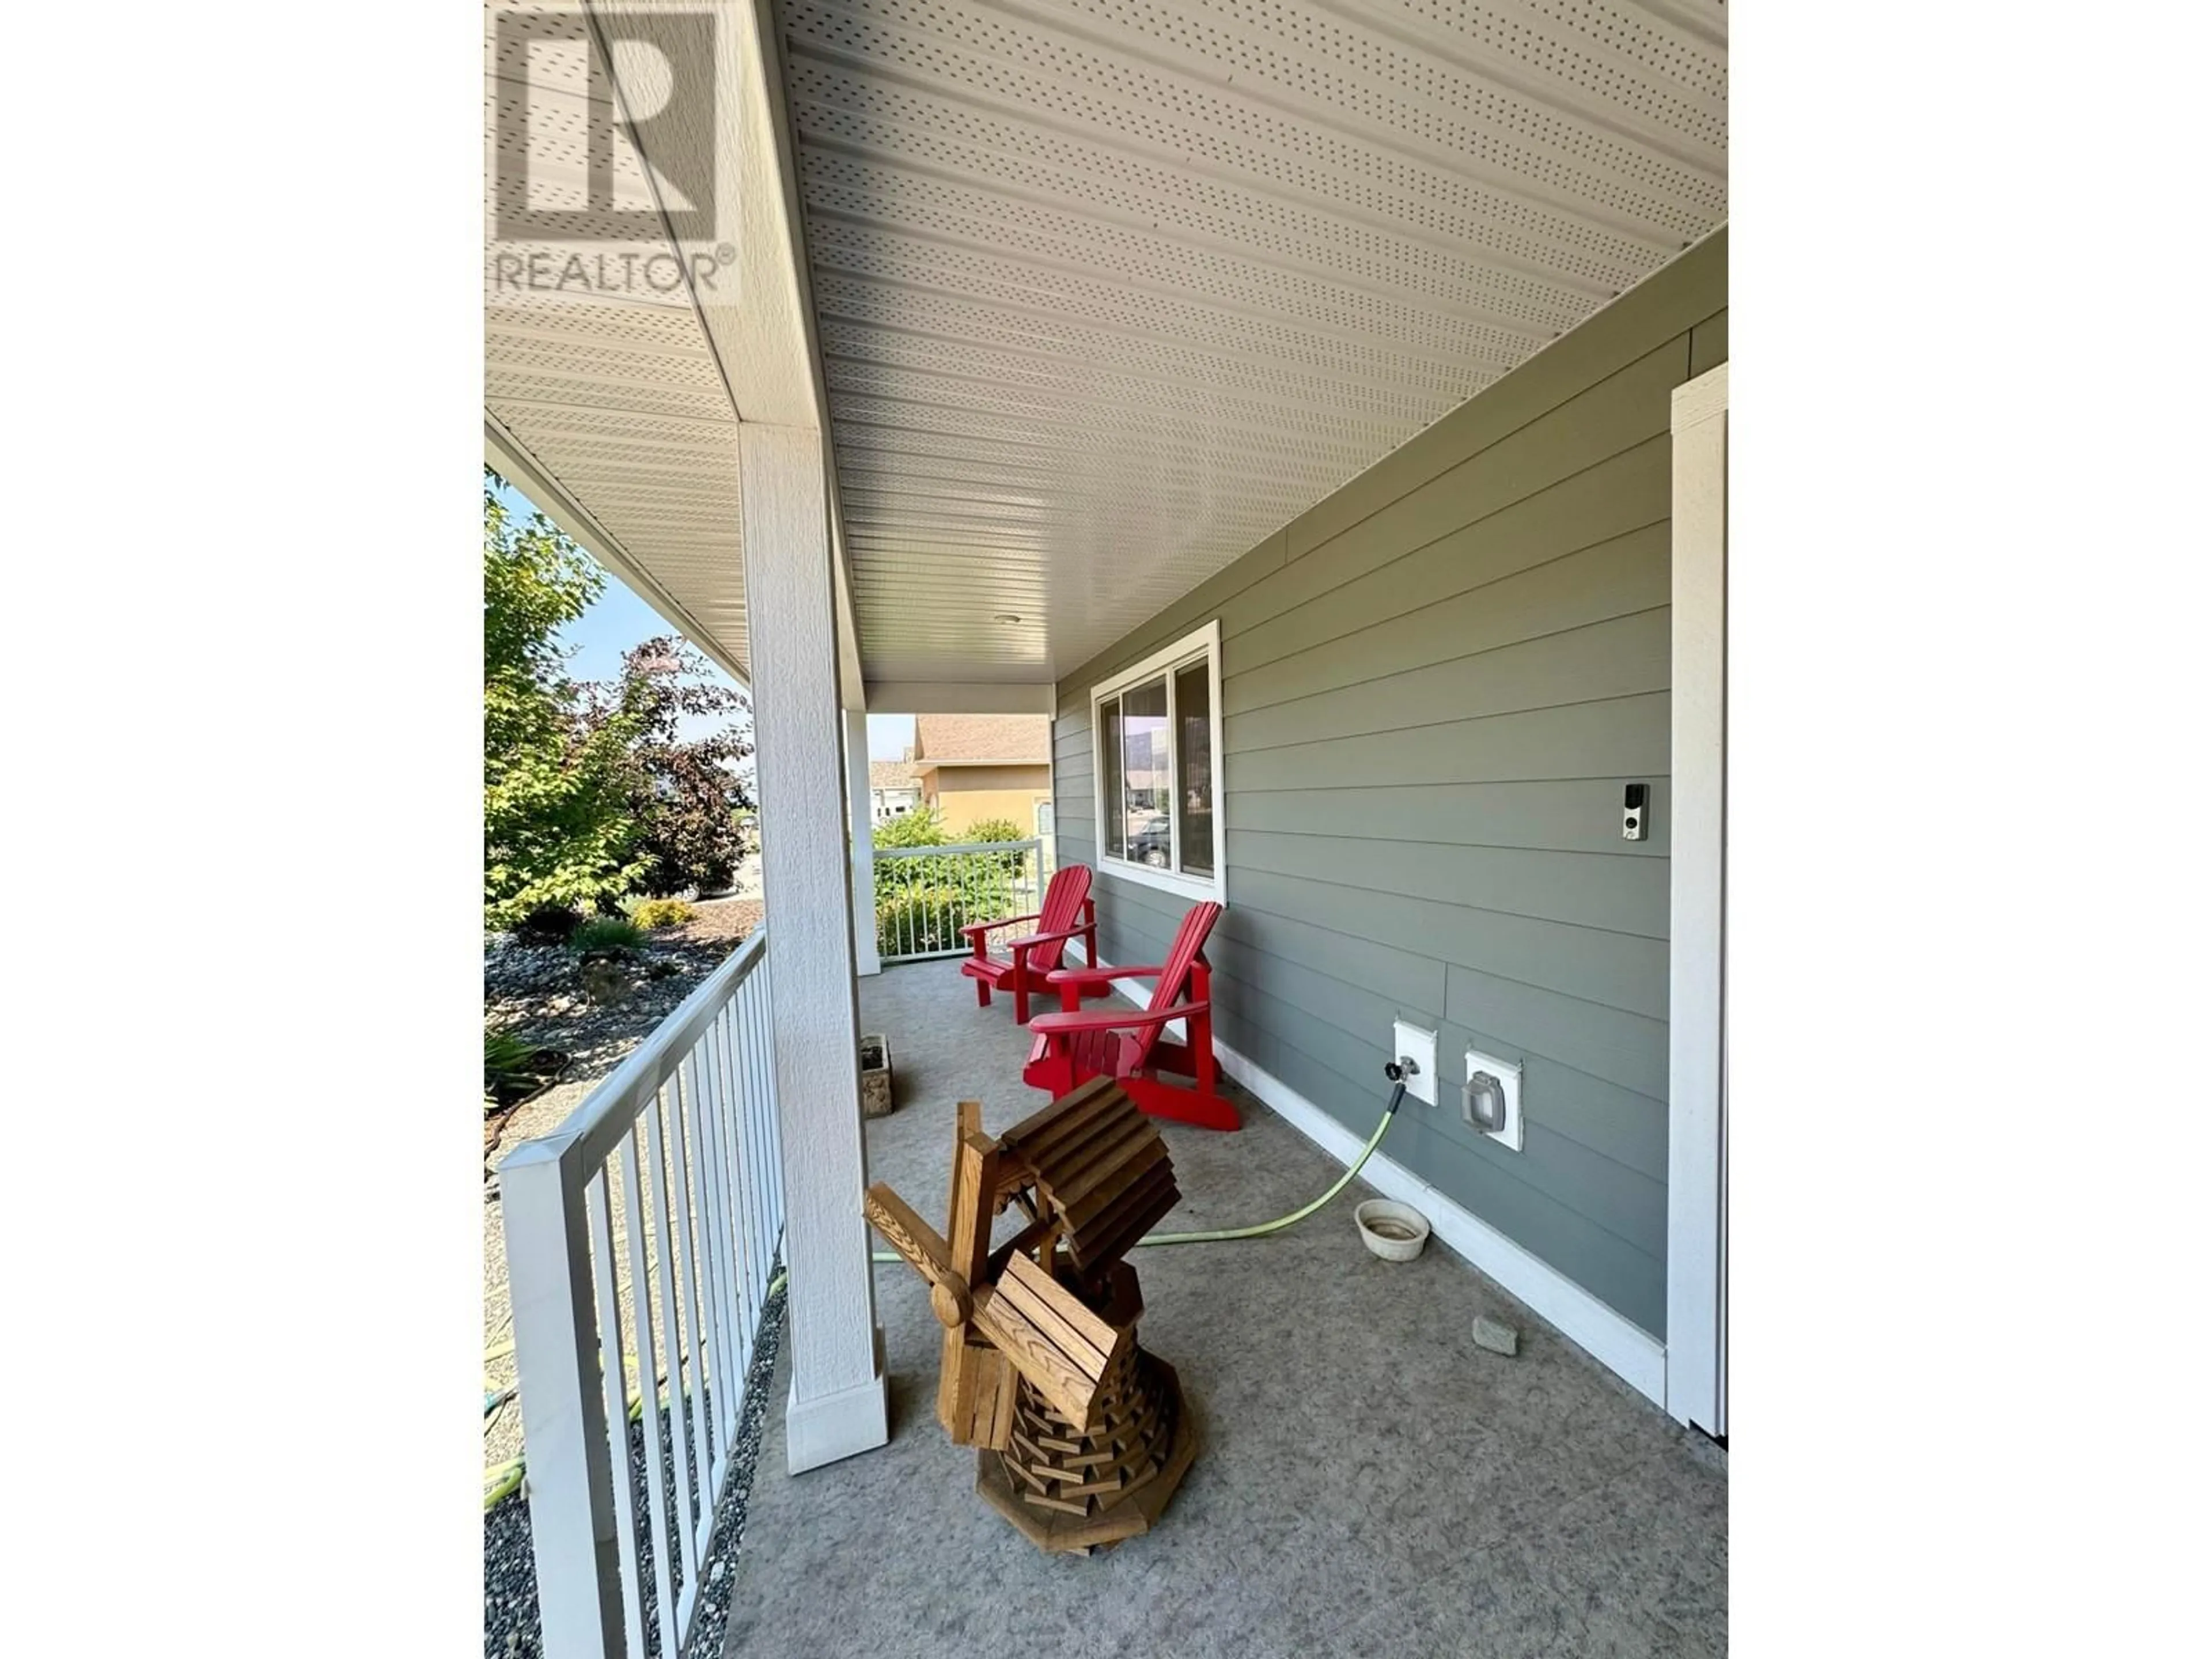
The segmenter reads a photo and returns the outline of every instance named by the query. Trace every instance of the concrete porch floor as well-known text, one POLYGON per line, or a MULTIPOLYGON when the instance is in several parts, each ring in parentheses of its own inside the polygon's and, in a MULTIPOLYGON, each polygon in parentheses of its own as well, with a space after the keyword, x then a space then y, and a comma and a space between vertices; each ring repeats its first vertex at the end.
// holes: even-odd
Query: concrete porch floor
MULTIPOLYGON (((1135 1251, 1147 1308, 1140 1339, 1176 1367, 1204 1437, 1198 1460, 1154 1531, 1094 1559, 1043 1556, 975 1495, 975 1451, 951 1444, 933 1417, 939 1332, 921 1279, 902 1265, 878 1264, 875 1281, 889 1371, 892 1438, 887 1448, 794 1478, 787 1474, 781 1409, 790 1380, 779 1364, 732 1597, 727 1651, 734 1655, 882 1656, 894 1659, 998 1654, 1284 1659, 1300 1655, 1720 1655, 1726 1648, 1725 1456, 1681 1429, 1438 1243, 1406 1267, 1381 1263, 1359 1247, 1350 1211, 1372 1190, 1356 1182, 1322 1212, 1270 1239, 1135 1251), (1508 1360, 1475 1348, 1468 1328, 1479 1311, 1519 1326, 1522 1352, 1508 1360)), ((987 1131, 1000 1131, 1044 1103, 1018 1079, 1028 1043, 1003 996, 986 1012, 947 960, 894 968, 861 983, 862 1029, 890 1037, 898 1109, 867 1126, 869 1179, 890 1182, 933 1224, 943 1225, 956 1100, 980 1097, 987 1131)), ((1241 1093, 1247 1127, 1230 1136, 1164 1123, 1183 1200, 1162 1225, 1179 1231, 1267 1220, 1310 1200, 1341 1170, 1292 1127, 1241 1093)))

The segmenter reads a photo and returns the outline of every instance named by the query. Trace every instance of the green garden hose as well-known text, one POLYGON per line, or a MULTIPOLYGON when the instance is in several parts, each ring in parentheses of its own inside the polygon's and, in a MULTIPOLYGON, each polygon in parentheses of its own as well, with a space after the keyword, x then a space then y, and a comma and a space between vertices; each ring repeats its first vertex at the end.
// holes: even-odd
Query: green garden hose
POLYGON ((521 1486, 524 1476, 524 1460, 518 1456, 507 1463, 485 1471, 487 1483, 483 1502, 484 1511, 488 1512, 521 1486))
MULTIPOLYGON (((524 1475, 525 1458, 519 1456, 501 1464, 488 1468, 484 1472, 486 1484, 483 1505, 486 1513, 520 1486, 524 1475)), ((514 1397, 517 1390, 512 1386, 501 1392, 495 1405, 491 1395, 487 1395, 487 1418, 500 1406, 514 1397)), ((628 1419, 632 1424, 641 1420, 643 1414, 643 1396, 641 1391, 631 1399, 628 1419)), ((673 1399, 661 1401, 663 1411, 677 1409, 673 1399)), ((665 1372, 657 1381, 657 1389, 666 1381, 665 1372)))
POLYGON ((1396 1083, 1386 1109, 1358 1158, 1323 1194, 1299 1209, 1270 1221, 1237 1228, 1148 1235, 1138 1240, 1136 1248, 1210 1242, 1225 1242, 1264 1237, 1285 1229, 1314 1214, 1334 1199, 1359 1173, 1383 1139, 1404 1097, 1405 1086, 1402 1081, 1396 1083))

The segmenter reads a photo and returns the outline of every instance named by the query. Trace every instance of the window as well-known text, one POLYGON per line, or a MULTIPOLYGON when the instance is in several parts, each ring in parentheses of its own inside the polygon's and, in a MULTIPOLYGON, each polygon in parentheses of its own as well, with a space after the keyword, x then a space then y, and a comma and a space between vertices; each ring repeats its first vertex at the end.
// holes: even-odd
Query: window
POLYGON ((1218 688, 1218 623, 1212 623, 1092 690, 1094 776, 1097 781, 1100 862, 1118 874, 1192 896, 1218 897, 1223 828, 1216 804, 1220 793, 1218 688))

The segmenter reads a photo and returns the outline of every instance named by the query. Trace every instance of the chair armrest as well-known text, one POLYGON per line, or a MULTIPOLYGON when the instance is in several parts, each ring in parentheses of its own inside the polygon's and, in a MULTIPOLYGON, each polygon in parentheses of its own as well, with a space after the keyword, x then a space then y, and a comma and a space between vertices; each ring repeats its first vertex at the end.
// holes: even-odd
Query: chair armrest
POLYGON ((1030 1030, 1048 1033, 1068 1033, 1095 1030, 1138 1029, 1164 1024, 1176 1019, 1206 1013, 1210 1006, 1205 1001, 1181 1003, 1160 1011, 1103 1012, 1096 1013, 1047 1012, 1032 1018, 1030 1030))
POLYGON ((1005 942, 1011 950, 1020 950, 1044 944, 1080 937, 1091 930, 1087 927, 1079 927, 1054 933, 1021 936, 1005 942))
POLYGON ((1157 976, 1163 973, 1164 963, 1144 966, 1108 966, 1058 969, 1047 975, 1047 982, 1056 985, 1103 984, 1121 978, 1157 976))
POLYGON ((996 929, 1022 922, 1039 921, 1041 912, 963 926, 958 931, 963 936, 973 938, 996 929))

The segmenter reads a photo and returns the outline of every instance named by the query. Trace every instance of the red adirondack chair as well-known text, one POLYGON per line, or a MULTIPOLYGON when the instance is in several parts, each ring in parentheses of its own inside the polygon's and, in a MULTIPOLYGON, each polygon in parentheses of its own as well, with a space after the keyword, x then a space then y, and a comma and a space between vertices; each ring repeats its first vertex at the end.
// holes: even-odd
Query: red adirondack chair
POLYGON ((1210 970, 1202 946, 1223 906, 1205 901, 1188 910, 1163 964, 1121 968, 1097 965, 1096 950, 1087 945, 1093 966, 1054 971, 1047 977, 1062 995, 1062 1012, 1038 1015, 1030 1025, 1036 1036, 1024 1080, 1057 1098, 1093 1076, 1109 1076, 1149 1115, 1228 1132, 1242 1127, 1236 1107, 1218 1091, 1218 1073, 1211 1040, 1210 970), (1146 1009, 1079 1012, 1079 998, 1088 991, 1130 977, 1156 977, 1156 989, 1146 1009), (1179 1044, 1165 1036, 1164 1027, 1176 1019, 1184 1020, 1188 1041, 1179 1044), (1188 1085, 1164 1081, 1162 1073, 1191 1079, 1188 1085))
POLYGON ((1048 885, 1040 913, 965 926, 960 931, 971 943, 972 955, 961 963, 961 973, 977 981, 978 1006, 988 1007, 994 988, 1011 990, 1018 1024, 1030 1024, 1029 1001, 1031 990, 1043 991, 1046 975, 1060 967, 1067 940, 1079 936, 1085 939, 1086 956, 1096 958, 1095 906, 1088 894, 1092 873, 1088 866, 1071 863, 1056 871, 1048 885), (1037 923, 1036 931, 1006 940, 1010 957, 993 957, 987 947, 989 933, 1025 922, 1037 923))

